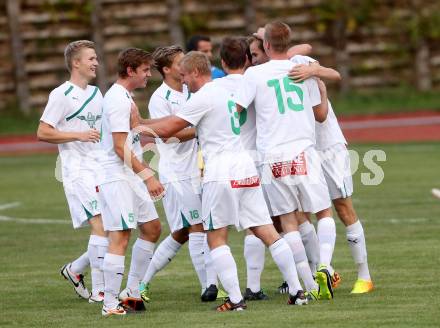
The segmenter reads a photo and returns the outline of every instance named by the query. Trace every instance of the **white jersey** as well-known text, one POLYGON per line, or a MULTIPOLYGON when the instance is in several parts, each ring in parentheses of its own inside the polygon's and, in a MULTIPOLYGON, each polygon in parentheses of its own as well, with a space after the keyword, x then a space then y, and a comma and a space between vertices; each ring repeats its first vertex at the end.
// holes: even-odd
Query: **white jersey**
POLYGON ((105 94, 103 102, 103 118, 101 136, 101 143, 103 152, 100 158, 100 163, 103 170, 100 179, 100 184, 126 179, 127 175, 132 176, 133 174, 131 168, 125 166, 123 160, 115 153, 112 132, 123 132, 128 133, 127 139, 127 143, 129 147, 140 161, 143 161, 142 156, 142 148, 139 134, 132 133, 130 129, 130 119, 131 107, 134 101, 129 91, 125 89, 122 85, 115 83, 105 94))
MULTIPOLYGON (((92 129, 101 130, 102 102, 102 95, 98 87, 89 85, 83 89, 68 81, 67 81, 50 92, 48 102, 40 120, 63 132, 83 132, 92 129)), ((83 169, 90 170, 98 170, 96 158, 100 148, 98 143, 74 141, 66 143, 59 144, 58 147, 62 163, 62 172, 63 180, 71 180, 77 178, 83 169)))
POLYGON ((295 83, 286 75, 294 65, 290 60, 272 60, 264 64, 248 68, 244 75, 244 80, 237 94, 237 103, 246 109, 253 101, 256 113, 257 139, 257 148, 261 161, 265 163, 290 160, 294 158, 311 145, 315 144, 315 134, 313 106, 320 104, 321 100, 317 82, 313 79, 308 79, 302 83, 295 83))
MULTIPOLYGON (((256 151, 256 137, 257 133, 256 126, 256 118, 255 111, 252 104, 247 108, 240 113, 239 124, 240 122, 240 136, 241 142, 244 148, 252 154, 256 151)), ((243 74, 229 74, 215 82, 219 83, 229 91, 234 100, 239 87, 243 82, 243 74)))
MULTIPOLYGON (((156 138, 156 144, 160 154, 159 167, 159 175, 161 183, 180 181, 201 176, 197 164, 197 152, 198 148, 196 139, 191 140, 179 143, 164 143, 161 138, 156 138)), ((150 117, 154 119, 176 114, 183 106, 190 97, 190 94, 185 85, 182 93, 170 88, 164 81, 161 86, 154 92, 150 99, 148 106, 150 117)))
MULTIPOLYGON (((316 148, 319 150, 323 150, 327 149, 336 144, 342 143, 343 144, 347 144, 347 142, 338 123, 336 116, 331 105, 330 101, 328 101, 328 113, 327 117, 325 121, 321 123, 319 122, 315 122, 316 136, 316 148)), ((309 56, 303 56, 297 55, 293 57, 290 60, 296 64, 309 64, 317 61, 309 56)))
POLYGON ((244 149, 240 140, 240 126, 237 111, 236 113, 235 103, 230 93, 223 84, 223 78, 220 78, 206 84, 197 92, 191 97, 185 105, 176 115, 195 126, 197 130, 200 144, 203 151, 203 157, 205 162, 204 183, 212 181, 224 181, 239 180, 256 176, 257 172, 253 161, 244 149))

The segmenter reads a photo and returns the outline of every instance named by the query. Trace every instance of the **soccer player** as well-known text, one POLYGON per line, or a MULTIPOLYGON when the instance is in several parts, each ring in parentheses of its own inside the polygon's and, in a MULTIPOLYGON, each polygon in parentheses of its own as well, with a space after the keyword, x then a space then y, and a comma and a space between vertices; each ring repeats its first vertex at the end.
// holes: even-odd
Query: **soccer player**
MULTIPOLYGON (((353 191, 353 184, 351 171, 349 154, 346 147, 347 142, 338 123, 337 119, 329 100, 328 103, 328 113, 327 118, 323 123, 315 122, 316 134, 316 147, 322 161, 322 166, 325 178, 328 186, 331 199, 340 219, 346 228, 346 238, 351 251, 354 262, 357 264, 358 276, 351 293, 356 294, 368 293, 374 289, 369 270, 367 258, 367 253, 365 237, 363 228, 354 208, 351 198, 353 191)), ((322 67, 317 61, 310 57, 306 56, 294 56, 291 60, 299 65, 295 67, 291 74, 292 78, 300 82, 312 76, 317 76, 324 79, 337 80, 341 78, 336 71, 322 67)), ((332 277, 332 282, 335 287, 339 284, 340 278, 330 265, 327 267, 332 277)), ((302 224, 307 226, 307 221, 302 224)))
POLYGON ((57 144, 61 158, 63 185, 74 228, 89 226, 91 230, 87 251, 77 259, 65 265, 61 270, 61 275, 72 284, 76 293, 81 297, 92 303, 103 301, 104 281, 102 269, 102 261, 108 245, 108 241, 103 229, 97 192, 97 184, 96 177, 99 172, 96 157, 99 148, 98 144, 100 137, 99 131, 101 126, 102 94, 97 87, 89 84, 96 76, 98 61, 93 42, 85 40, 71 42, 65 49, 64 55, 67 68, 70 73, 70 79, 56 88, 50 93, 47 105, 40 120, 37 133, 38 139, 47 142, 57 144), (92 295, 85 286, 83 279, 83 272, 90 265, 91 269, 92 287, 92 295))
POLYGON ((162 185, 154 176, 153 172, 142 159, 142 148, 140 144, 140 136, 130 129, 130 115, 134 102, 131 95, 132 91, 138 88, 144 88, 151 74, 152 55, 143 50, 129 47, 118 55, 118 79, 106 93, 103 100, 102 147, 104 153, 100 158, 102 169, 102 175, 99 188, 104 229, 109 235, 109 247, 104 259, 105 296, 102 311, 102 316, 119 315, 125 315, 126 311, 119 302, 118 298, 124 271, 125 255, 131 232, 138 225, 140 234, 133 247, 131 264, 127 284, 130 293, 124 293, 122 298, 125 305, 132 309, 139 310, 145 309, 138 293, 138 284, 146 270, 153 254, 154 246, 160 235, 161 226, 153 203, 148 193, 156 200, 163 195, 164 189, 162 185))
MULTIPOLYGON (((257 149, 260 156, 260 169, 264 189, 273 215, 280 216, 280 221, 287 241, 292 249, 299 273, 308 291, 313 291, 316 285, 312 275, 298 229, 298 223, 294 211, 299 208, 304 211, 316 213, 318 220, 318 235, 322 236, 324 246, 320 248, 321 262, 330 266, 336 235, 335 226, 331 211, 331 204, 326 183, 320 164, 319 157, 314 147, 315 140, 314 121, 325 121, 328 110, 325 89, 320 88, 315 80, 309 79, 300 84, 294 83, 287 75, 294 64, 290 60, 287 52, 291 34, 290 28, 282 22, 274 22, 266 25, 264 36, 264 46, 266 53, 271 60, 264 64, 249 68, 244 74, 244 82, 238 92, 237 103, 242 108, 247 108, 253 101, 256 113, 257 137, 257 149)), ((324 266, 316 275, 319 286, 319 299, 329 299, 333 297, 330 274, 324 266)))
POLYGON ((211 69, 212 79, 220 78, 226 75, 221 69, 213 65, 212 64, 213 56, 212 49, 213 49, 212 45, 211 40, 208 36, 198 35, 194 35, 188 40, 187 47, 187 52, 194 51, 199 51, 205 53, 208 57, 211 62, 211 69))
MULTIPOLYGON (((172 260, 185 242, 189 241, 189 252, 201 285, 203 294, 207 287, 204 254, 205 235, 201 219, 201 195, 200 174, 197 164, 197 152, 198 148, 194 128, 187 128, 174 135, 175 140, 171 139, 163 141, 159 138, 155 140, 160 155, 159 166, 159 178, 165 189, 166 193, 162 200, 164 209, 168 222, 171 234, 161 242, 154 254, 143 280, 146 284, 145 288, 149 288, 149 283, 156 273, 161 270, 172 260)), ((153 54, 155 67, 163 77, 163 83, 151 96, 148 107, 151 119, 157 119, 174 114, 184 105, 191 95, 182 81, 179 67, 179 63, 183 56, 183 50, 180 46, 158 47, 153 54)))
MULTIPOLYGON (((253 233, 263 240, 269 248, 273 258, 283 275, 288 281, 290 293, 288 304, 307 305, 307 299, 299 282, 292 253, 285 240, 280 237, 273 226, 265 203, 256 169, 252 159, 242 146, 240 140, 239 116, 235 109, 235 103, 231 96, 230 86, 237 87, 237 80, 235 74, 211 82, 210 66, 208 58, 201 52, 190 52, 181 60, 181 70, 184 81, 191 92, 196 92, 179 112, 149 126, 160 137, 168 137, 192 124, 196 127, 201 145, 204 150, 205 170, 202 199, 202 218, 204 227, 207 232, 211 255, 215 268, 222 284, 229 295, 225 303, 217 307, 217 311, 240 311, 246 308, 240 290, 235 262, 227 243, 228 225, 235 225, 241 229, 251 228, 253 233)), ((232 60, 228 65, 230 71, 243 69, 246 62, 246 46, 236 38, 223 43, 230 42, 229 51, 232 60)))
MULTIPOLYGON (((268 299, 267 295, 262 291, 260 284, 261 275, 264 268, 265 250, 265 245, 260 239, 254 236, 250 230, 247 230, 244 242, 244 256, 246 261, 247 273, 247 287, 244 294, 244 300, 264 300, 268 299)), ((242 119, 240 122, 241 131, 240 136, 242 143, 246 150, 251 151, 255 156, 256 148, 256 125, 255 110, 249 107, 246 112, 246 119, 242 119)), ((250 63, 255 66, 265 63, 271 59, 266 54, 263 45, 263 39, 256 33, 248 39, 248 57, 250 63)), ((307 54, 311 51, 311 46, 307 44, 301 44, 289 48, 288 52, 288 56, 307 54)), ((275 223, 279 223, 278 217, 272 217, 275 223)), ((258 32, 264 34, 264 29, 260 28, 258 32)), ((282 287, 287 289, 287 284, 283 283, 282 287)), ((258 167, 258 164, 256 156, 253 157, 258 167)))

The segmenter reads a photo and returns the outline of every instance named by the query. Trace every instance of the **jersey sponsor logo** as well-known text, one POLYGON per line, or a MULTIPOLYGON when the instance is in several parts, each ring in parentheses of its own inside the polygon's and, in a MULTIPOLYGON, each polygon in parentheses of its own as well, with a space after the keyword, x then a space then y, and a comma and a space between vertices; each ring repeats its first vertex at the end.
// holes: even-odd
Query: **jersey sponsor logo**
POLYGON ((260 180, 258 176, 255 176, 251 177, 239 180, 232 180, 230 181, 232 189, 233 188, 243 188, 256 187, 260 185, 260 180))
POLYGON ((98 120, 101 119, 102 115, 94 115, 90 112, 88 112, 87 116, 81 115, 76 117, 79 119, 84 121, 88 124, 91 129, 96 127, 95 126, 95 125, 98 120))
POLYGON ((297 158, 291 161, 279 162, 273 163, 269 166, 271 166, 272 173, 275 178, 279 178, 288 176, 303 175, 307 175, 307 169, 305 156, 303 151, 297 158))

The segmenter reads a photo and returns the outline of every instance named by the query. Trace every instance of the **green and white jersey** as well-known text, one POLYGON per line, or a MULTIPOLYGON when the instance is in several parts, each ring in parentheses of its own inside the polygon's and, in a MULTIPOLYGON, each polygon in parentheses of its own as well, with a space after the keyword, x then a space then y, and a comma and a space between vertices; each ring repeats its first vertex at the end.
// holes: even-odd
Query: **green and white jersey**
POLYGON ((130 121, 131 107, 134 101, 129 91, 118 83, 114 83, 110 89, 106 93, 103 100, 103 118, 101 136, 101 146, 103 151, 100 157, 100 162, 102 170, 102 174, 100 174, 99 183, 102 184, 125 179, 134 175, 133 171, 125 165, 123 161, 116 153, 114 149, 113 137, 112 133, 117 132, 123 132, 128 133, 127 140, 128 149, 132 150, 140 161, 143 161, 143 152, 139 134, 133 133, 130 129, 130 121))
MULTIPOLYGON (((336 144, 348 144, 339 125, 338 121, 331 104, 328 100, 328 113, 327 117, 325 121, 321 123, 319 122, 315 122, 316 136, 316 148, 319 150, 323 150, 327 149, 336 144)), ((311 63, 316 62, 316 60, 308 56, 304 56, 296 55, 290 59, 293 63, 298 64, 303 64, 307 65, 311 63)))
MULTIPOLYGON (((102 119, 102 95, 98 87, 90 85, 83 89, 68 81, 67 81, 50 92, 47 104, 40 120, 52 126, 60 131, 69 132, 81 132, 93 129, 100 130, 102 119)), ((63 179, 76 179, 81 169, 93 170, 97 170, 97 165, 96 158, 100 148, 98 143, 74 141, 57 145, 58 147, 62 164, 62 171, 63 179)))
POLYGON ((206 84, 188 100, 181 110, 175 114, 196 127, 200 144, 203 151, 203 156, 205 164, 204 178, 202 182, 239 180, 257 176, 257 172, 254 163, 252 159, 242 145, 240 139, 240 132, 239 117, 235 107, 235 103, 231 94, 225 87, 223 83, 224 78, 220 78, 206 84))
POLYGON ((291 160, 297 156, 309 146, 315 144, 315 120, 313 110, 313 106, 320 104, 321 100, 317 82, 313 79, 308 79, 302 83, 294 83, 287 75, 289 71, 295 64, 288 60, 271 60, 264 64, 248 68, 244 75, 243 81, 237 93, 237 103, 245 108, 254 103, 256 114, 257 138, 256 143, 260 162, 267 163, 291 160))
MULTIPOLYGON (((251 155, 251 156, 255 154, 256 148, 256 137, 257 133, 256 126, 256 117, 255 110, 252 104, 247 108, 240 113, 239 123, 240 129, 240 136, 241 142, 243 146, 251 155)), ((229 74, 221 79, 216 83, 219 83, 229 91, 231 96, 231 99, 234 100, 236 96, 237 91, 243 82, 243 74, 229 74)))
MULTIPOLYGON (((197 152, 198 148, 196 138, 185 142, 164 143, 161 138, 156 138, 156 144, 160 155, 159 166, 159 178, 162 183, 166 183, 180 181, 192 178, 199 177, 200 173, 197 164, 197 152)), ((154 92, 150 99, 148 106, 150 117, 154 119, 176 114, 184 105, 191 96, 185 85, 182 93, 170 88, 164 81, 161 86, 154 92)))

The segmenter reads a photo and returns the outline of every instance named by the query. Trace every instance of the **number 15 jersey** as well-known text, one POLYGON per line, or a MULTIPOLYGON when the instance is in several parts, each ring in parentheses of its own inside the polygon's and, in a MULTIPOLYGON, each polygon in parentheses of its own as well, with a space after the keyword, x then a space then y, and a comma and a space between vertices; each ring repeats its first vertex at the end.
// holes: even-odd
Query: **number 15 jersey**
POLYGON ((248 68, 244 75, 243 81, 237 93, 236 103, 246 108, 253 102, 256 113, 257 139, 257 149, 262 163, 267 163, 291 160, 311 145, 315 144, 315 120, 312 107, 321 103, 320 93, 317 83, 314 79, 308 79, 301 83, 296 83, 287 76, 288 72, 295 64, 288 60, 272 60, 264 64, 248 68))

